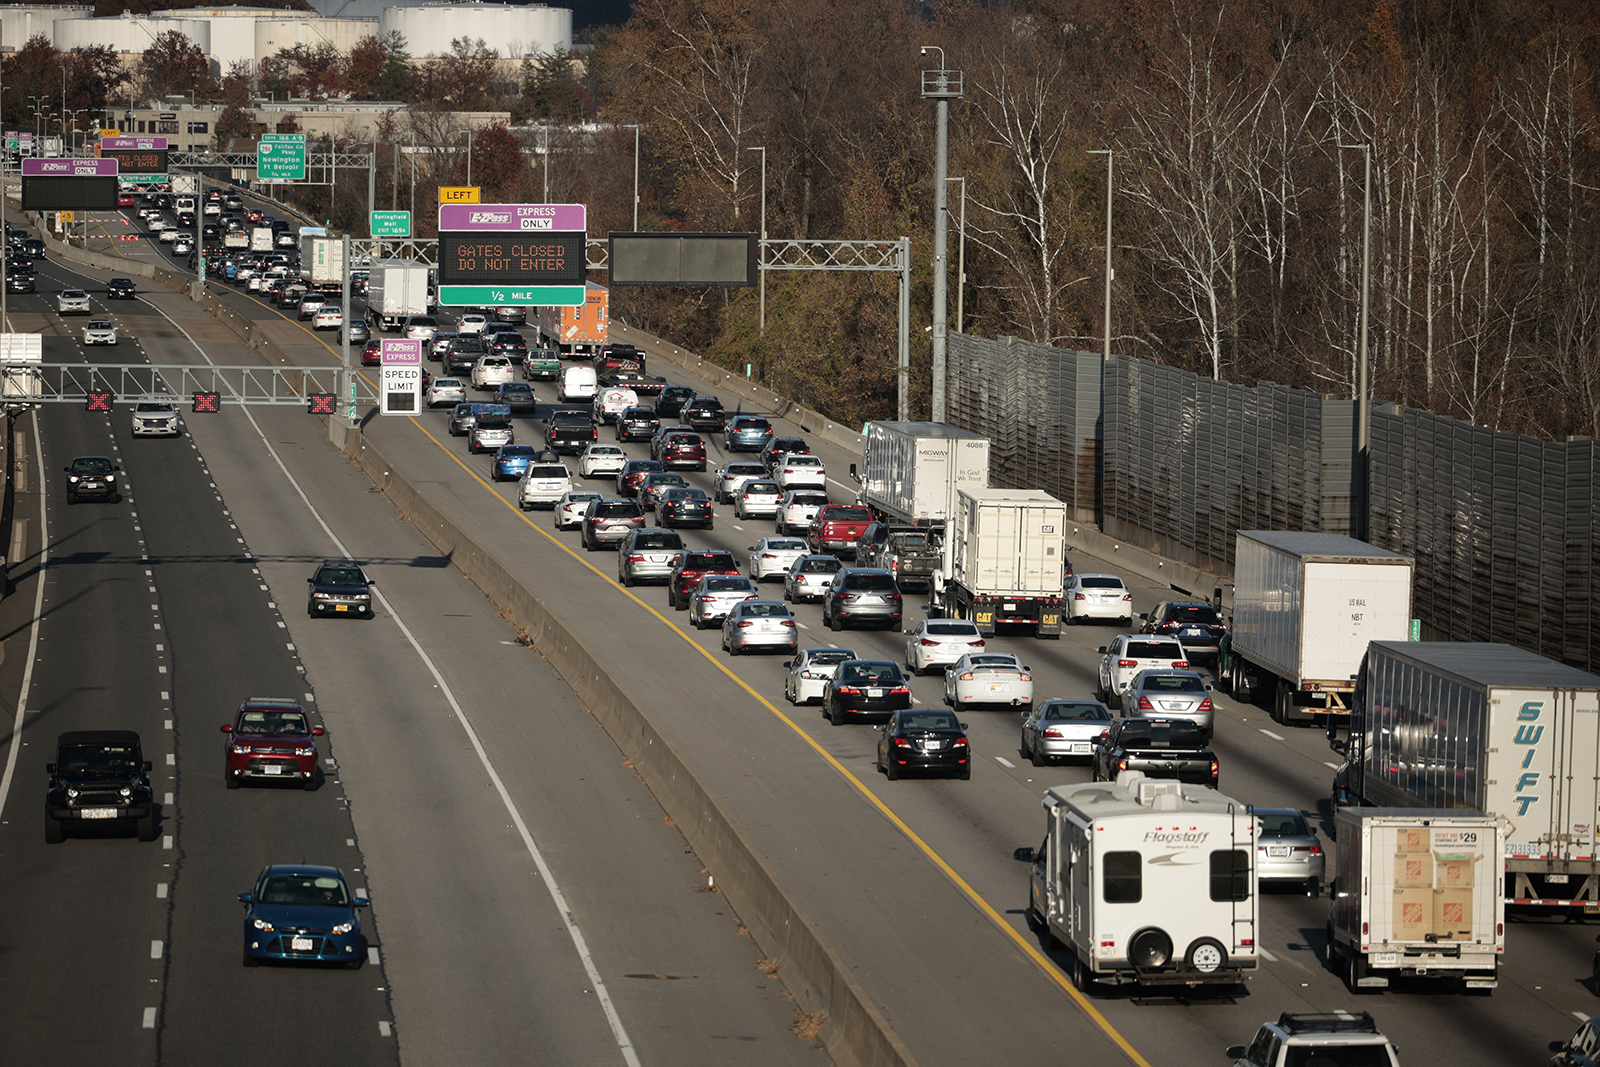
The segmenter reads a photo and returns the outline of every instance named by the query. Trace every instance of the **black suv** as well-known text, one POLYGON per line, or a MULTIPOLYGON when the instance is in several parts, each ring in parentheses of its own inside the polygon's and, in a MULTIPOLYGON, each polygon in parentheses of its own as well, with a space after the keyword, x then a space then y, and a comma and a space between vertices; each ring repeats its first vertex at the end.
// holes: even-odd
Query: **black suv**
POLYGON ((792 454, 810 454, 811 450, 803 437, 775 436, 768 440, 760 452, 760 458, 770 472, 783 462, 784 456, 792 454))
POLYGON ((894 577, 889 571, 877 568, 844 568, 836 576, 822 598, 822 622, 836 632, 861 624, 876 623, 887 629, 898 630, 902 619, 902 597, 894 577))
POLYGON ((6 278, 6 288, 8 292, 21 293, 32 293, 36 291, 36 276, 31 264, 24 269, 17 264, 10 264, 6 278))
POLYGON ((309 577, 308 616, 315 617, 342 614, 361 615, 369 619, 374 616, 371 587, 376 581, 367 576, 359 565, 349 560, 328 560, 320 564, 313 576, 309 577))
POLYGON ((679 414, 680 421, 699 431, 722 432, 726 419, 725 409, 719 398, 697 396, 684 405, 679 414))
POLYGON ((661 421, 656 411, 648 407, 636 406, 625 409, 618 417, 616 423, 615 437, 617 441, 649 440, 659 431, 661 421))
POLYGON ((695 392, 692 387, 684 386, 666 386, 661 392, 656 404, 656 409, 659 415, 665 418, 679 415, 683 407, 694 398, 695 392))
POLYGON ((115 502, 121 500, 116 474, 122 469, 108 458, 99 456, 81 456, 73 459, 70 465, 63 468, 67 475, 67 504, 75 504, 82 499, 96 498, 115 502))
POLYGON ((69 731, 58 735, 56 761, 45 765, 49 779, 46 803, 45 835, 47 843, 55 844, 64 841, 68 823, 90 823, 94 825, 135 824, 140 841, 153 841, 157 835, 157 818, 148 773, 153 765, 142 757, 139 733, 127 730, 69 731))
POLYGON ((1141 613, 1139 618, 1145 621, 1139 632, 1176 638, 1182 645, 1189 660, 1216 660, 1221 640, 1227 629, 1214 605, 1203 602, 1161 602, 1150 613, 1141 613))

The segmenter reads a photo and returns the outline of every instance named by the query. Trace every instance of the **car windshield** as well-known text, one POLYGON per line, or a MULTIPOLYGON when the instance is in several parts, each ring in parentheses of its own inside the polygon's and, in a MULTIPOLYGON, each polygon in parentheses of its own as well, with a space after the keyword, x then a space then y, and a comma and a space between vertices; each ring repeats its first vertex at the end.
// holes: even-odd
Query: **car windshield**
POLYGON ((58 752, 58 766, 64 771, 99 771, 128 772, 137 770, 140 764, 138 750, 133 746, 109 744, 64 745, 58 752))
POLYGON ((1279 836, 1310 837, 1311 833, 1304 819, 1299 813, 1279 812, 1258 813, 1262 835, 1279 836))
POLYGON ((1111 721, 1111 714, 1099 703, 1079 702, 1052 702, 1044 705, 1041 710, 1040 718, 1046 721, 1079 721, 1102 722, 1111 721))
POLYGON ((363 574, 359 569, 351 567, 324 567, 318 572, 317 583, 324 586, 345 587, 358 587, 366 584, 363 574))
POLYGON ((139 402, 136 405, 135 411, 143 413, 150 413, 171 412, 175 410, 174 405, 170 403, 162 402, 139 402))
POLYGON ((682 539, 678 534, 669 532, 655 532, 640 535, 633 542, 634 548, 647 549, 683 549, 682 539))
POLYGON ((1114 576, 1102 576, 1090 575, 1080 578, 1080 585, 1085 588, 1095 588, 1118 589, 1125 588, 1121 579, 1114 576))
POLYGON ((107 473, 111 471, 112 467, 110 460, 102 457, 81 457, 73 460, 71 467, 71 472, 77 474, 84 474, 107 473))
POLYGON ((1215 608, 1209 605, 1182 605, 1169 608, 1169 620, 1180 624, 1199 625, 1218 625, 1221 620, 1215 608))
POLYGON ((824 517, 830 521, 838 521, 865 522, 871 520, 871 514, 869 509, 865 507, 847 506, 831 508, 824 517))
POLYGON ((784 605, 776 603, 760 602, 751 604, 743 605, 742 614, 748 617, 789 617, 790 613, 784 605))
POLYGON ((1167 642, 1129 641, 1125 649, 1125 658, 1146 659, 1182 659, 1182 649, 1167 642))
POLYGON ((300 712, 247 712, 241 715, 234 731, 235 734, 270 736, 292 736, 308 735, 310 731, 304 714, 300 712))
POLYGON ((901 729, 926 730, 947 730, 960 732, 961 728, 955 716, 949 712, 931 711, 918 711, 913 713, 902 713, 898 720, 901 729))
POLYGON ((1146 675, 1140 685, 1141 690, 1150 691, 1197 693, 1205 691, 1203 685, 1198 676, 1172 675, 1146 675))
POLYGON ((978 637, 979 633, 974 623, 962 621, 931 621, 926 624, 927 632, 931 634, 946 635, 958 635, 968 637, 978 637))
POLYGON ((349 900, 344 883, 339 878, 302 875, 273 875, 263 880, 256 903, 274 905, 336 907, 349 907, 349 900))
POLYGON ((108 330, 112 328, 112 323, 106 320, 91 320, 86 324, 86 328, 92 330, 108 330))

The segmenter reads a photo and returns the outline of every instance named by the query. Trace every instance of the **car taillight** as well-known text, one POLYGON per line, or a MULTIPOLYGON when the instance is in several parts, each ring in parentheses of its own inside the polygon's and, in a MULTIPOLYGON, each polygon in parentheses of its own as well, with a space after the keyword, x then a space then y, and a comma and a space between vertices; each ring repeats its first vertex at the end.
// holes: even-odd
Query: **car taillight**
POLYGON ((986 646, 986 642, 983 638, 978 640, 967 642, 968 647, 976 647, 981 648, 986 646))
POLYGON ((1219 762, 1217 759, 1213 759, 1210 764, 1210 775, 1214 781, 1219 775, 1219 762))
POLYGON ((927 638, 923 638, 918 642, 922 646, 936 646, 940 644, 938 641, 927 638))
POLYGON ((853 598, 853 594, 842 592, 836 594, 838 599, 842 601, 846 601, 853 598))
POLYGON ((888 691, 893 694, 909 694, 909 686, 898 686, 888 691))
POLYGON ((1062 739, 1066 735, 1058 728, 1047 728, 1042 735, 1047 738, 1062 739))
POLYGON ((849 686, 839 686, 836 691, 841 694, 860 695, 860 688, 849 686))
POLYGON ((1172 662, 1172 667, 1176 669, 1187 669, 1189 666, 1189 662, 1180 660, 1172 662))
POLYGON ((1125 593, 1121 599, 1125 601, 1131 601, 1132 598, 1131 593, 1125 593))
POLYGON ((739 628, 747 628, 752 626, 755 624, 751 621, 742 621, 737 624, 739 628))
POLYGON ((1211 712, 1213 709, 1212 701, 1208 698, 1204 698, 1197 709, 1197 712, 1211 712))
POLYGON ((773 559, 777 558, 775 554, 771 553, 763 553, 761 557, 763 559, 773 559))
POLYGON ((790 619, 785 619, 780 621, 780 626, 790 628, 794 628, 796 624, 794 620, 790 619))
POLYGON ((1118 770, 1127 770, 1128 766, 1128 760, 1126 756, 1118 759, 1118 770))
POLYGON ((1130 668, 1138 666, 1138 661, 1133 659, 1118 659, 1117 666, 1121 668, 1130 668))
POLYGON ((952 747, 968 747, 968 739, 964 736, 956 738, 952 742, 952 747))
POLYGON ((1140 696, 1138 703, 1138 708, 1143 711, 1154 711, 1153 706, 1148 697, 1140 696))
POLYGON ((892 601, 900 601, 904 598, 898 592, 893 594, 888 594, 885 599, 892 601))
POLYGON ((958 680, 965 681, 969 681, 973 679, 973 672, 965 672, 959 676, 958 680))
POLYGON ((905 738, 895 737, 893 740, 896 747, 911 747, 911 742, 905 738))
POLYGON ((1087 599, 1084 593, 1079 592, 1074 594, 1074 600, 1082 601, 1087 599))
POLYGON ((1024 673, 1019 675, 1019 680, 1024 681, 1031 681, 1031 675, 1024 673))
POLYGON ((716 599, 714 596, 708 595, 703 595, 698 598, 698 602, 703 604, 708 603, 714 603, 716 599))

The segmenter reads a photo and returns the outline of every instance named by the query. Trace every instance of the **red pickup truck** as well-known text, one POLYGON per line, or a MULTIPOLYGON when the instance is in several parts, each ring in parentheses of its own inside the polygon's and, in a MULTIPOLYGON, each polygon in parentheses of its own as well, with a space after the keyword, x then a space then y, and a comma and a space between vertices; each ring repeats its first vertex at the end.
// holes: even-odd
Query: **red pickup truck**
POLYGON ((873 521, 871 511, 867 506, 851 504, 830 504, 820 510, 807 530, 806 541, 813 553, 850 553, 853 558, 858 540, 873 521))

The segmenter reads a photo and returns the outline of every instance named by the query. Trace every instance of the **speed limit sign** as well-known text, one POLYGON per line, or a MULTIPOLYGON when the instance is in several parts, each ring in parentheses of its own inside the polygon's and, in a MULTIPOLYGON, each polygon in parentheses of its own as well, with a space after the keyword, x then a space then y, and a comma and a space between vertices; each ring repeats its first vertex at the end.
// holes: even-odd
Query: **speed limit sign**
POLYGON ((421 406, 421 369, 415 366, 395 365, 385 365, 380 368, 380 413, 384 415, 399 415, 414 416, 419 413, 421 406))

